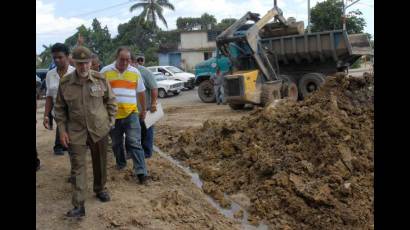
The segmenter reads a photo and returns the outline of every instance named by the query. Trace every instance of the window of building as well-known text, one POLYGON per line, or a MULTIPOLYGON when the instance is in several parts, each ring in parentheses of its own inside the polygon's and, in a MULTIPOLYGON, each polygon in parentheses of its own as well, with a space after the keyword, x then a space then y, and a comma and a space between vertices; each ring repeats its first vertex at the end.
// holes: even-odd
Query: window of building
POLYGON ((207 36, 208 42, 212 41, 216 41, 216 37, 221 33, 222 33, 222 31, 218 31, 210 30, 208 31, 207 32, 207 36))

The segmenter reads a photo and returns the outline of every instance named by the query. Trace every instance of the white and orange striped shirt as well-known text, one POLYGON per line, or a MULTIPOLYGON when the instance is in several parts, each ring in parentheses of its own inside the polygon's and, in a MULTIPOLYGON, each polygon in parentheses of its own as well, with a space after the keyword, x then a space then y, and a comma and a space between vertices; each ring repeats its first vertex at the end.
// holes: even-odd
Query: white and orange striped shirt
POLYGON ((115 66, 115 62, 101 69, 101 74, 108 80, 115 95, 117 103, 118 109, 116 116, 116 119, 122 119, 128 117, 130 114, 135 112, 138 113, 137 101, 138 101, 137 93, 144 92, 145 88, 140 72, 135 68, 130 65, 123 73, 120 73, 115 66))

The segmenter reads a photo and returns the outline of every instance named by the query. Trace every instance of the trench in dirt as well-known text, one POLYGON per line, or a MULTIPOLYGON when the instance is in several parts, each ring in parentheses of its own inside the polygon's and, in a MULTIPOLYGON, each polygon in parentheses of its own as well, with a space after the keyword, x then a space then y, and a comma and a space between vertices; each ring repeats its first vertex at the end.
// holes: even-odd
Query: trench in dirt
MULTIPOLYGON (((225 209, 221 207, 217 201, 216 201, 210 196, 204 193, 207 201, 222 214, 226 217, 240 222, 242 229, 247 230, 267 230, 268 226, 264 223, 260 223, 256 226, 249 224, 248 219, 249 214, 246 210, 237 203, 232 200, 224 194, 226 200, 230 201, 230 209, 225 209), (234 217, 234 214, 241 210, 243 211, 243 217, 240 219, 234 217)), ((184 166, 178 161, 162 151, 156 146, 153 147, 154 151, 158 153, 162 157, 166 159, 171 163, 181 169, 185 173, 191 177, 191 181, 199 188, 202 190, 203 183, 198 174, 194 172, 188 167, 184 166)))

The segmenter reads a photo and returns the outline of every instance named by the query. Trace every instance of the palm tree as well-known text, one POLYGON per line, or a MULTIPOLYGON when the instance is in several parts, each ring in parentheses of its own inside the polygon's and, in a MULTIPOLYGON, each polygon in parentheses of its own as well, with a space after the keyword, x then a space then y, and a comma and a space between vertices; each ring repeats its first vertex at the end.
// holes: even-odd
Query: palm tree
POLYGON ((135 4, 130 7, 130 12, 131 12, 137 9, 143 9, 143 10, 139 16, 142 20, 148 21, 153 23, 156 27, 157 25, 157 18, 159 18, 168 29, 167 24, 167 23, 163 15, 163 8, 174 10, 174 6, 166 0, 137 0, 140 2, 135 4))

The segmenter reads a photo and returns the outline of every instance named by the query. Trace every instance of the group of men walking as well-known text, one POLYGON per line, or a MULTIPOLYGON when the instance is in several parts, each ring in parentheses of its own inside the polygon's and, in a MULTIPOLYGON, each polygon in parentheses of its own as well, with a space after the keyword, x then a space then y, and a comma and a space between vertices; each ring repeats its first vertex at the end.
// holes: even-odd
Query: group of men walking
POLYGON ((127 165, 127 153, 133 161, 133 167, 137 182, 141 184, 147 184, 148 174, 145 159, 151 157, 152 153, 154 129, 151 125, 148 129, 144 122, 147 111, 156 112, 157 84, 152 73, 143 66, 144 62, 143 57, 135 57, 128 47, 119 47, 116 52, 116 58, 115 62, 100 69, 98 57, 87 48, 83 46, 74 47, 71 57, 74 66, 69 65, 69 48, 63 44, 57 43, 51 49, 54 62, 56 66, 47 73, 46 80, 47 90, 43 124, 45 128, 49 129, 50 120, 49 113, 51 112, 57 124, 54 153, 62 156, 66 150, 69 154, 71 166, 70 181, 73 187, 72 203, 74 208, 67 213, 67 217, 81 217, 85 215, 85 208, 84 204, 87 184, 86 167, 86 152, 89 147, 91 154, 94 180, 93 190, 100 201, 105 202, 110 201, 110 196, 105 185, 107 176, 106 168, 108 143, 108 135, 110 135, 117 168, 122 171, 127 165))

